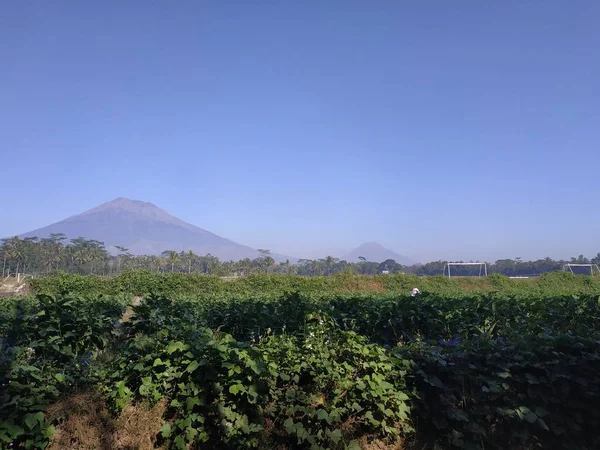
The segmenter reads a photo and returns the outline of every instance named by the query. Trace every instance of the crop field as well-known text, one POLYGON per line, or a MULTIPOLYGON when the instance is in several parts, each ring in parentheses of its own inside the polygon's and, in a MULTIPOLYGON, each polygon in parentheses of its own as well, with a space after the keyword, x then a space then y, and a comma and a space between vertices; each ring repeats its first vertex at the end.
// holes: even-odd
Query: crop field
POLYGON ((589 449, 600 449, 600 282, 596 278, 554 272, 534 280, 512 280, 498 275, 479 279, 420 278, 407 276, 347 276, 320 278, 257 276, 231 281, 201 275, 160 275, 137 271, 110 278, 62 274, 30 281, 30 296, 0 299, 0 448, 195 449, 589 449), (409 291, 417 286, 422 292, 411 298, 409 291))

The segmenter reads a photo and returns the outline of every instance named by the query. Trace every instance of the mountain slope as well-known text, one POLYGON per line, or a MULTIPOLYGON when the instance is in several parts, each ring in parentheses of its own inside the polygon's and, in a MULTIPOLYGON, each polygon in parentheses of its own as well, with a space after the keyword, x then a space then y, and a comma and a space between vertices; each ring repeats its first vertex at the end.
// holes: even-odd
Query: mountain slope
POLYGON ((404 265, 411 265, 415 263, 408 257, 396 253, 390 250, 385 248, 380 244, 373 242, 363 244, 343 257, 343 259, 349 262, 355 262, 359 260, 359 257, 363 257, 368 261, 380 263, 388 259, 394 260, 398 263, 404 265))
MULTIPOLYGON (((104 242, 107 248, 118 246, 126 247, 133 255, 144 254, 148 255, 159 254, 166 250, 185 251, 191 250, 200 255, 211 254, 223 260, 237 260, 245 258, 256 258, 259 254, 258 250, 237 243, 183 221, 169 214, 151 203, 123 198, 119 198, 51 225, 23 234, 19 237, 47 237, 53 233, 63 233, 69 238, 83 237, 104 242)), ((286 260, 283 255, 272 255, 277 260, 286 260)))

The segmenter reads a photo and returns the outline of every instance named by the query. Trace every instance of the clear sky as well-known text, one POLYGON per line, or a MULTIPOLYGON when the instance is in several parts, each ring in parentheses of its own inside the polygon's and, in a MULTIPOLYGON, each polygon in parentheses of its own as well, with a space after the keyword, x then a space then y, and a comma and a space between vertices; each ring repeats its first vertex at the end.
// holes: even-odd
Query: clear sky
POLYGON ((0 134, 2 197, 0 237, 36 229, 120 196, 149 201, 184 220, 241 243, 304 258, 350 249, 366 241, 377 241, 398 252, 422 260, 442 258, 563 257, 600 252, 600 186, 600 1, 483 1, 182 1, 152 0, 102 1, 5 1, 0 8, 0 134))

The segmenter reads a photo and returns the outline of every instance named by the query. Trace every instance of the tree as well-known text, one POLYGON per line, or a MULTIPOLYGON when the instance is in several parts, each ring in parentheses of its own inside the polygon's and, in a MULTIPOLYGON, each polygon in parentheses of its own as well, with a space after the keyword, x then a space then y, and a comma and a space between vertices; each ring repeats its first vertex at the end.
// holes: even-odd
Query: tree
POLYGON ((196 258, 196 256, 192 250, 189 250, 186 255, 186 259, 188 264, 188 273, 191 273, 192 265, 194 262, 196 258))
POLYGON ((180 259, 179 254, 175 251, 171 250, 167 250, 162 253, 163 254, 161 255, 167 259, 167 264, 170 264, 171 268, 171 273, 175 272, 174 271, 175 264, 177 264, 178 263, 180 259))
POLYGON ((238 272, 239 271, 240 272, 242 276, 248 275, 250 272, 252 268, 252 264, 253 264, 252 260, 248 258, 246 258, 241 260, 235 265, 234 270, 234 271, 238 272))
POLYGON ((15 273, 19 273, 19 268, 23 258, 23 243, 18 237, 14 237, 11 244, 10 253, 12 257, 16 262, 16 266, 15 273))
POLYGON ((392 259, 388 259, 378 265, 378 273, 382 273, 385 271, 392 273, 397 273, 401 271, 402 270, 402 266, 392 259))
POLYGON ((518 269, 518 265, 522 262, 522 258, 520 257, 516 257, 514 262, 515 266, 513 267, 515 267, 514 272, 516 276, 519 272, 518 269))
POLYGON ((270 268, 275 265, 275 260, 270 256, 271 254, 270 250, 266 249, 258 249, 258 252, 262 255, 257 259, 260 261, 260 265, 263 269, 265 273, 268 273, 270 268))
POLYGON ((8 241, 7 239, 2 239, 2 245, 0 249, 2 253, 3 263, 2 274, 3 278, 5 275, 6 263, 10 252, 9 248, 8 241))
MULTIPOLYGON (((303 276, 318 276, 345 273, 375 274, 387 271, 394 273, 402 271, 418 275, 441 275, 446 261, 435 261, 422 265, 418 264, 408 267, 403 267, 391 259, 378 263, 368 261, 362 255, 356 263, 339 260, 331 256, 317 260, 300 259, 295 265, 287 261, 277 265, 268 249, 259 249, 259 256, 253 260, 247 258, 238 262, 220 260, 213 255, 197 256, 192 250, 177 252, 168 249, 161 256, 151 255, 134 256, 124 247, 117 246, 118 254, 110 255, 105 248, 104 243, 80 237, 69 241, 64 234, 53 234, 46 238, 40 239, 34 237, 22 239, 16 237, 0 240, 0 260, 3 276, 13 273, 24 272, 35 274, 47 273, 59 269, 70 273, 89 274, 100 274, 117 273, 130 268, 141 268, 161 273, 170 266, 170 272, 180 271, 190 273, 196 269, 208 274, 224 276, 235 274, 265 273, 296 274, 303 276)), ((548 257, 534 261, 524 261, 519 257, 512 259, 502 259, 488 265, 488 272, 511 276, 517 274, 531 275, 560 270, 566 263, 585 264, 591 263, 600 265, 600 252, 588 259, 583 254, 566 261, 552 259, 548 257)), ((460 272, 465 275, 477 275, 477 268, 466 268, 460 272)))
POLYGON ((328 256, 323 260, 323 264, 325 269, 325 275, 331 275, 333 272, 333 268, 339 261, 340 260, 331 256, 328 256))
POLYGON ((573 257, 571 259, 571 263, 574 264, 589 264, 590 262, 588 258, 584 257, 584 255, 579 255, 577 258, 573 257))
POLYGON ((214 256, 209 253, 209 254, 206 255, 208 274, 212 275, 216 275, 218 272, 220 268, 220 259, 214 256))
POLYGON ((63 233, 53 233, 47 238, 41 240, 42 245, 45 249, 44 255, 46 259, 45 266, 48 272, 52 271, 54 269, 60 269, 65 257, 65 249, 64 242, 67 238, 63 233))
POLYGON ((311 264, 311 268, 313 276, 322 276, 323 272, 323 261, 321 260, 312 260, 310 266, 311 264))
POLYGON ((437 275, 443 275, 444 268, 447 262, 439 260, 440 261, 430 262, 423 265, 419 265, 414 269, 414 273, 419 276, 428 275, 428 276, 437 275))
POLYGON ((119 252, 119 253, 115 259, 116 259, 117 268, 116 271, 119 272, 121 271, 121 267, 125 265, 125 269, 127 268, 126 265, 129 260, 132 256, 127 248, 120 246, 116 246, 116 248, 119 252))
POLYGON ((94 273, 99 266, 102 267, 108 258, 108 254, 104 246, 104 243, 98 241, 92 240, 88 242, 88 246, 87 251, 88 255, 88 259, 90 263, 90 273, 94 273))

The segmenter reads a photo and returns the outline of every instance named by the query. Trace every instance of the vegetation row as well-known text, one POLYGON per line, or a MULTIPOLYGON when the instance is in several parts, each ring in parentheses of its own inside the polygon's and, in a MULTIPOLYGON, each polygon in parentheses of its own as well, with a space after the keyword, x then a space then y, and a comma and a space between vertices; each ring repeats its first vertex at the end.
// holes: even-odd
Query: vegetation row
MULTIPOLYGON (((134 306, 128 306, 132 289, 99 296, 98 286, 88 298, 59 294, 2 300, 0 308, 0 448, 45 448, 66 417, 53 415, 51 405, 76 391, 98 391, 115 416, 129 405, 163 405, 160 431, 150 439, 162 448, 320 448, 325 449, 364 448, 375 443, 381 448, 594 449, 600 445, 596 432, 600 419, 600 296, 587 278, 559 274, 520 292, 498 280, 503 289, 461 291, 459 286, 439 286, 412 297, 403 291, 371 292, 331 290, 330 279, 284 279, 269 276, 246 280, 237 287, 212 277, 205 282, 217 285, 218 294, 200 290, 186 296, 190 286, 178 290, 176 295, 150 294, 134 306)), ((82 283, 114 283, 115 279, 77 279, 82 283)), ((150 275, 130 272, 132 278, 150 275)), ((176 275, 164 278, 174 283, 176 275)))
POLYGON ((488 291, 513 293, 517 295, 545 295, 577 293, 600 293, 600 277, 576 275, 564 272, 549 273, 537 278, 527 279, 513 279, 496 274, 487 277, 477 278, 418 277, 413 275, 377 275, 373 276, 341 274, 329 277, 309 277, 274 275, 253 275, 232 280, 200 274, 156 273, 143 270, 132 270, 113 276, 84 276, 75 274, 59 273, 29 280, 28 283, 34 294, 66 294, 88 296, 125 294, 141 296, 151 293, 169 296, 186 296, 201 295, 229 297, 233 296, 272 295, 277 296, 286 292, 298 292, 320 295, 343 292, 377 292, 406 293, 415 287, 424 292, 432 292, 448 295, 457 295, 469 291, 488 291))
MULTIPOLYGON (((220 276, 244 276, 252 274, 269 273, 309 276, 328 276, 342 273, 370 275, 385 273, 404 273, 422 276, 441 275, 444 271, 446 261, 433 261, 425 264, 403 265, 392 259, 373 262, 360 257, 358 261, 348 261, 330 256, 318 259, 300 259, 295 264, 288 261, 276 262, 269 250, 259 250, 256 258, 237 261, 224 261, 211 254, 199 255, 191 251, 166 250, 160 255, 133 255, 124 247, 105 248, 104 242, 82 238, 68 239, 64 234, 53 234, 41 239, 34 237, 21 239, 17 237, 0 240, 0 261, 2 265, 2 275, 21 273, 33 275, 47 274, 56 271, 80 274, 112 275, 134 269, 142 269, 158 273, 198 273, 220 276)), ((581 255, 564 260, 556 260, 548 257, 528 262, 519 257, 488 262, 488 273, 496 273, 508 276, 537 275, 560 270, 568 263, 600 265, 600 253, 590 258, 581 255)), ((477 275, 480 267, 456 267, 451 270, 456 275, 477 275)), ((573 269, 587 275, 598 270, 588 267, 573 269)))

